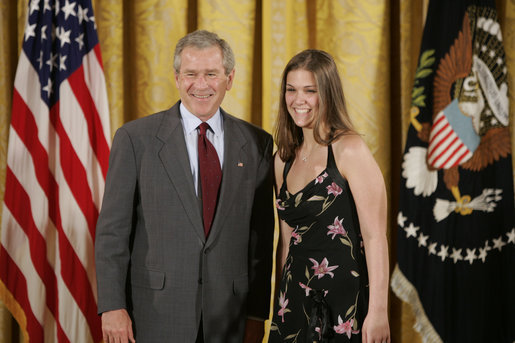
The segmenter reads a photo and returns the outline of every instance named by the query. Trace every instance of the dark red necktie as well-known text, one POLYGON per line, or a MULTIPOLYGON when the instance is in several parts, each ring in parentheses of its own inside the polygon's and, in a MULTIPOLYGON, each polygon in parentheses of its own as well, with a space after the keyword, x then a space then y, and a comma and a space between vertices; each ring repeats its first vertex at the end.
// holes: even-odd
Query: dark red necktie
POLYGON ((204 229, 206 237, 207 237, 212 224, 216 208, 219 188, 221 181, 222 174, 219 159, 216 150, 206 136, 206 131, 210 128, 209 124, 204 122, 199 126, 198 145, 198 150, 199 170, 202 194, 203 214, 204 229))

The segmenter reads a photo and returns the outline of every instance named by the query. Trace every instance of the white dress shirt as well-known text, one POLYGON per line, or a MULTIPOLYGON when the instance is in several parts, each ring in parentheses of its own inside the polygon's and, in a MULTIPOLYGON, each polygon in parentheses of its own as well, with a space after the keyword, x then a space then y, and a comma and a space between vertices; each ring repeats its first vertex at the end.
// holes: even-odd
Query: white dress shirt
MULTIPOLYGON (((184 132, 185 139, 189 157, 190 165, 194 183, 195 190, 198 196, 198 182, 199 178, 198 171, 198 127, 202 122, 200 119, 187 110, 185 106, 181 102, 180 107, 181 121, 184 132)), ((206 132, 206 136, 216 149, 222 170, 224 153, 224 141, 223 118, 219 110, 207 122, 212 129, 206 132)))

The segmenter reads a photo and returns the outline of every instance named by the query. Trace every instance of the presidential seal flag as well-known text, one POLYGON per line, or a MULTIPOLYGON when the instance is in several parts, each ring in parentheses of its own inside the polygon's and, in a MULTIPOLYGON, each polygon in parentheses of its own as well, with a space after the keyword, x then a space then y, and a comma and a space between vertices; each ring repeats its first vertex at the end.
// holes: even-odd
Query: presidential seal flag
POLYGON ((101 326, 96 304, 96 280, 94 264, 94 247, 95 227, 103 192, 110 147, 110 130, 106 87, 91 0, 31 0, 28 4, 27 20, 15 78, 11 122, 9 134, 5 191, 3 204, 0 246, 0 297, 19 324, 25 341, 36 342, 98 342, 102 340, 101 326))
POLYGON ((413 88, 409 130, 402 162, 400 199, 397 218, 398 230, 398 263, 392 276, 391 287, 398 297, 412 306, 416 319, 416 330, 420 332, 424 342, 515 342, 515 230, 513 181, 509 125, 507 72, 502 36, 493 1, 430 0, 413 88))

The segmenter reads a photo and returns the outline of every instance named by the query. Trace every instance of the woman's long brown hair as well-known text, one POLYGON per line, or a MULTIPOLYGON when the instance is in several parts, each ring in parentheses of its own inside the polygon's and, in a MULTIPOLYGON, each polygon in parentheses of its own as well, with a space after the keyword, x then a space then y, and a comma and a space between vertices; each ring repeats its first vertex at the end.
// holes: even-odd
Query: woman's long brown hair
POLYGON ((310 49, 301 52, 294 56, 286 66, 282 76, 278 118, 275 133, 275 140, 278 147, 278 154, 283 161, 289 161, 294 159, 297 150, 301 145, 304 139, 302 129, 295 124, 288 111, 285 97, 287 76, 289 72, 300 69, 312 72, 315 79, 319 100, 318 116, 315 120, 313 133, 316 142, 323 145, 328 145, 341 135, 355 132, 346 108, 342 85, 334 59, 325 51, 310 49))

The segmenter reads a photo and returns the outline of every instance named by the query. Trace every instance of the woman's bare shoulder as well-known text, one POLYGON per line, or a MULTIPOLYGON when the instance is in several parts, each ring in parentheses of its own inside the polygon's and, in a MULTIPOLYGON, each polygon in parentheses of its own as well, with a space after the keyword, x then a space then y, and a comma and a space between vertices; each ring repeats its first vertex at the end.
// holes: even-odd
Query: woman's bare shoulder
POLYGON ((358 156, 360 156, 364 153, 369 153, 369 149, 367 145, 363 139, 360 134, 354 133, 346 134, 339 137, 332 143, 333 151, 336 157, 348 158, 358 156))

